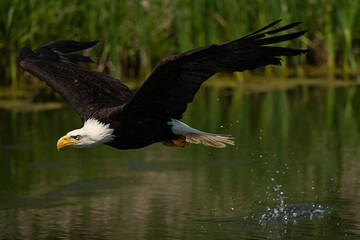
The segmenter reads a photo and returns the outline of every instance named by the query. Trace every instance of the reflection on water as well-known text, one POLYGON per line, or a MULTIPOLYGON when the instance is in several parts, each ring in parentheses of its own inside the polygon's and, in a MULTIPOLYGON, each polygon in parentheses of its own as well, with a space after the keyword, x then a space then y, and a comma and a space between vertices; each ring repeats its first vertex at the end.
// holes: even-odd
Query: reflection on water
POLYGON ((291 90, 270 91, 262 93, 243 93, 242 88, 201 90, 184 116, 184 121, 194 127, 208 132, 231 133, 236 137, 236 145, 223 149, 216 149, 195 145, 179 148, 169 148, 158 144, 139 150, 121 151, 105 146, 88 149, 68 149, 58 152, 56 148, 57 139, 70 130, 81 126, 81 122, 73 110, 67 107, 51 110, 44 108, 31 111, 0 109, 1 124, 0 129, 0 239, 212 239, 260 239, 265 238, 352 239, 360 237, 360 188, 359 133, 358 129, 360 117, 360 89, 353 87, 301 87, 291 90))

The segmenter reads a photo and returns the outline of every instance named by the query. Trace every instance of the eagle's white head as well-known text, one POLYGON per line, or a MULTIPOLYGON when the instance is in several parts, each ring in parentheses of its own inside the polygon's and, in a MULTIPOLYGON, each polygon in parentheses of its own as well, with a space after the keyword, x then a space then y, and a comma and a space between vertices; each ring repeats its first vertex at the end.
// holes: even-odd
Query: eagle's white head
POLYGON ((105 143, 110 142, 116 137, 113 135, 114 129, 110 129, 110 124, 106 124, 99 121, 93 118, 89 118, 91 119, 86 120, 83 127, 69 132, 58 140, 57 145, 58 150, 64 147, 69 146, 79 148, 88 148, 96 146, 105 143))

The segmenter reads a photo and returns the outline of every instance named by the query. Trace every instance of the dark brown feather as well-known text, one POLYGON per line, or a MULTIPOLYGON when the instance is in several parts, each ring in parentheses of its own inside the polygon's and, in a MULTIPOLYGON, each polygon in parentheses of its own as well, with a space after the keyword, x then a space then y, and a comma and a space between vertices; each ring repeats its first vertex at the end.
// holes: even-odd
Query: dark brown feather
POLYGON ((216 45, 210 45, 165 58, 154 70, 127 104, 119 115, 121 119, 125 119, 129 116, 140 116, 144 117, 156 115, 166 119, 171 118, 180 119, 187 106, 192 100, 202 83, 217 72, 229 71, 228 72, 249 70, 268 65, 280 65, 280 56, 292 56, 307 52, 307 50, 302 50, 282 47, 264 46, 265 45, 291 40, 303 35, 306 31, 291 33, 270 37, 265 36, 286 30, 299 24, 300 23, 294 23, 272 30, 265 31, 280 21, 277 21, 261 29, 247 35, 241 38, 216 45))
POLYGON ((86 70, 75 64, 78 62, 93 62, 89 57, 80 55, 66 54, 68 53, 85 49, 91 47, 97 43, 97 41, 84 43, 67 40, 51 43, 32 51, 28 48, 24 48, 20 51, 19 58, 19 63, 22 68, 35 76, 48 85, 65 99, 78 113, 84 121, 89 118, 98 114, 99 110, 105 108, 109 109, 126 103, 133 95, 132 91, 118 80, 102 73, 86 70))

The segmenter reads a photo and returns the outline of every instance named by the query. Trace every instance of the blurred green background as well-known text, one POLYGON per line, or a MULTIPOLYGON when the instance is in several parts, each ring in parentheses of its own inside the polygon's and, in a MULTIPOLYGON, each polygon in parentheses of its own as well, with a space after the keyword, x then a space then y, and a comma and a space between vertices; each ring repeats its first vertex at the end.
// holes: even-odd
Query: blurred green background
MULTIPOLYGON (((281 71, 284 76, 294 73, 298 76, 304 75, 304 67, 309 77, 329 76, 333 77, 338 75, 350 77, 357 72, 360 25, 355 23, 360 21, 359 1, 343 0, 344 1, 326 0, 309 1, 297 0, 288 1, 282 0, 275 1, 259 0, 246 1, 242 0, 199 0, 195 1, 187 0, 138 0, 134 1, 122 0, 82 1, 78 0, 50 1, 24 0, 1 0, 0 7, 0 87, 17 89, 38 83, 30 78, 24 78, 24 74, 17 66, 17 56, 19 49, 25 46, 36 48, 42 45, 56 40, 69 39, 81 41, 100 40, 101 44, 90 54, 95 61, 97 70, 134 83, 134 79, 143 80, 160 60, 167 56, 212 43, 216 43, 236 38, 276 20, 283 18, 282 25, 297 21, 303 22, 297 29, 311 29, 300 41, 291 41, 292 47, 312 49, 308 55, 293 59, 290 65, 295 72, 281 71)), ((243 81, 246 77, 237 75, 235 79, 243 81)), ((283 60, 285 66, 288 60, 283 60)))

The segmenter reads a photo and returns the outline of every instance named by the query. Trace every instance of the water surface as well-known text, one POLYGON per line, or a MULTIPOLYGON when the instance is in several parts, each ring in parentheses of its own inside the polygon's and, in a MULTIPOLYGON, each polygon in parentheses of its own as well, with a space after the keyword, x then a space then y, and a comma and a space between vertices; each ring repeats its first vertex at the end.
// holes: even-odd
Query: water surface
POLYGON ((0 239, 260 239, 267 238, 322 239, 354 239, 360 237, 360 170, 359 151, 360 89, 353 86, 329 87, 298 87, 285 90, 273 90, 260 93, 243 92, 242 88, 202 89, 188 109, 182 120, 191 126, 205 131, 234 134, 237 145, 221 149, 192 145, 182 148, 172 148, 156 144, 140 150, 121 151, 105 146, 88 149, 76 149, 66 148, 59 153, 56 148, 57 139, 70 130, 81 126, 81 121, 72 109, 65 104, 62 108, 51 109, 44 107, 0 109, 0 239))

